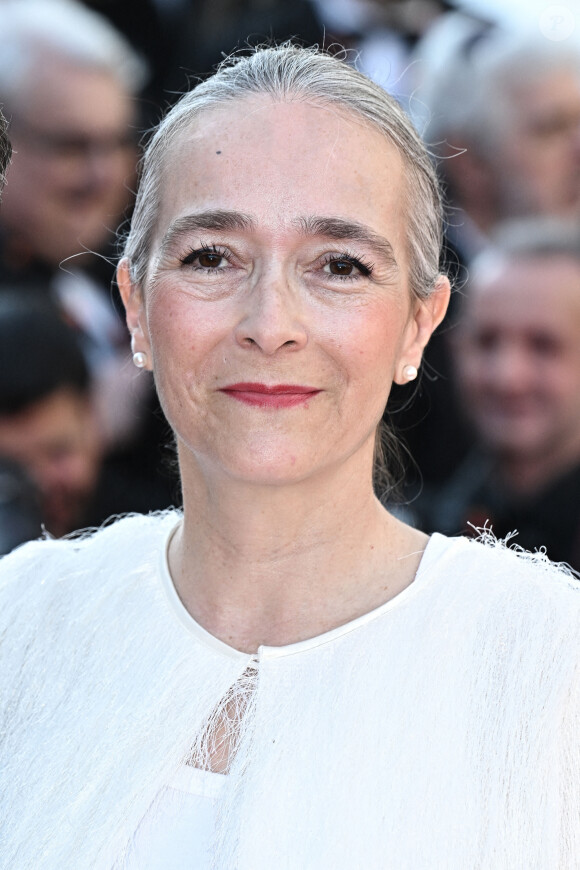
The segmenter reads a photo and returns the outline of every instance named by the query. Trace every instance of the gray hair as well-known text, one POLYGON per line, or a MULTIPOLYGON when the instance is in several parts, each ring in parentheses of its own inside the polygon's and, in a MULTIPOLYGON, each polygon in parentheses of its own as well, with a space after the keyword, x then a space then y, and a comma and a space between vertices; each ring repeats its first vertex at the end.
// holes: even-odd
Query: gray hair
POLYGON ((4 115, 0 111, 0 193, 4 186, 6 178, 6 172, 12 156, 12 148, 11 143, 8 137, 7 128, 7 123, 4 115))
POLYGON ((298 99, 351 112, 379 130, 401 152, 407 171, 407 188, 408 238, 411 290, 417 298, 426 298, 438 279, 442 231, 442 208, 438 181, 429 156, 418 134, 398 103, 379 86, 342 60, 316 49, 285 44, 277 47, 257 49, 252 55, 226 60, 214 75, 183 96, 159 125, 146 150, 142 164, 142 174, 131 225, 125 242, 124 253, 130 260, 132 279, 141 285, 145 282, 151 242, 161 198, 161 180, 168 150, 175 141, 205 110, 253 95, 267 95, 276 100, 298 99))
MULTIPOLYGON (((509 262, 522 259, 554 257, 564 257, 574 259, 580 267, 580 221, 554 217, 532 216, 519 219, 500 222, 496 226, 488 244, 470 263, 468 284, 475 284, 481 281, 486 281, 490 275, 502 270, 509 262)), ((468 291, 465 299, 469 298, 468 291)))
POLYGON ((147 66, 120 33, 102 16, 74 0, 1 0, 0 5, 0 94, 2 99, 14 111, 18 110, 21 91, 35 67, 48 55, 55 55, 79 66, 101 69, 111 74, 132 94, 136 94, 147 79, 147 66))
POLYGON ((554 71, 570 69, 580 77, 580 47, 572 42, 566 45, 544 38, 537 32, 526 31, 520 32, 496 25, 486 24, 461 13, 451 13, 441 17, 418 44, 414 53, 415 88, 412 113, 417 127, 432 147, 447 141, 453 147, 453 136, 457 137, 463 146, 467 141, 472 148, 489 153, 500 143, 512 124, 516 90, 522 86, 530 87, 554 71))

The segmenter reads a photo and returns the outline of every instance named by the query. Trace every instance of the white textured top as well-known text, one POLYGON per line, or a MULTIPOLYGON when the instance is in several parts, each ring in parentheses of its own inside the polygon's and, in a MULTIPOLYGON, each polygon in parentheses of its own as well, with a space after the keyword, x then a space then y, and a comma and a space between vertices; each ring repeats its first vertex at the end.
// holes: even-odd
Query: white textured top
MULTIPOLYGON (((170 582, 163 553, 177 515, 126 518, 81 541, 48 541, 26 545, 0 562, 0 648, 2 679, 0 826, 0 868, 13 870, 117 870, 139 845, 155 802, 171 788, 188 758, 204 756, 204 738, 227 698, 242 696, 245 704, 233 766, 213 799, 216 821, 199 819, 201 836, 195 848, 206 849, 212 870, 514 870, 578 870, 580 866, 580 690, 580 586, 541 557, 524 557, 497 545, 432 536, 415 581, 397 597, 363 617, 313 639, 279 648, 262 647, 255 657, 233 650, 204 631, 186 612, 170 582)), ((172 820, 183 835, 196 837, 189 820, 172 820)), ((150 829, 148 851, 163 826, 150 829)))
POLYGON ((177 772, 170 783, 160 791, 139 826, 131 841, 127 855, 123 863, 123 870, 204 870, 211 870, 211 845, 216 826, 216 803, 225 785, 225 777, 221 774, 204 771, 184 764, 177 772))

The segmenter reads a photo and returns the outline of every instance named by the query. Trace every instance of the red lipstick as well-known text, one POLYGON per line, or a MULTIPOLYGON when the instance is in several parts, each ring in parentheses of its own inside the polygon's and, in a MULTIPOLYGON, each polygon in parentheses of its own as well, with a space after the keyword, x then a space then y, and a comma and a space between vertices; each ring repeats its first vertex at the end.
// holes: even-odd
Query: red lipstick
POLYGON ((252 406, 275 408, 286 408, 305 403, 321 391, 311 387, 301 385, 279 384, 271 386, 259 383, 242 382, 223 387, 221 391, 232 398, 252 406))

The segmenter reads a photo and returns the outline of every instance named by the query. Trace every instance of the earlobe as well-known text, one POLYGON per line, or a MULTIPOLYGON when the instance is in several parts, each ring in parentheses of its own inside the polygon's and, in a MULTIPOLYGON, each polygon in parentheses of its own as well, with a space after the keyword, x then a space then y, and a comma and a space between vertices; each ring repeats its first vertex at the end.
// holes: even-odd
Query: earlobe
POLYGON ((139 368, 149 368, 150 350, 145 309, 142 291, 140 285, 134 282, 131 275, 129 258, 123 258, 118 264, 116 278, 126 314, 126 321, 131 337, 131 348, 135 365, 139 368))
POLYGON ((397 384, 404 384, 416 378, 424 349, 436 328, 442 321, 447 310, 450 296, 450 285, 447 277, 440 274, 429 297, 418 302, 412 320, 413 328, 409 344, 403 349, 399 366, 394 379, 397 384))

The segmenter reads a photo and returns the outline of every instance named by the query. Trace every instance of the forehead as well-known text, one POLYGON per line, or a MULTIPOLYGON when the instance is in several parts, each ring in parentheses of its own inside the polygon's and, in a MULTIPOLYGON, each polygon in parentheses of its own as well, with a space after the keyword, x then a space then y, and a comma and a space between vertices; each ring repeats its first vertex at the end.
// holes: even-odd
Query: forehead
POLYGON ((303 216, 325 214, 361 222, 378 231, 385 230, 385 220, 395 235, 403 235, 406 184, 403 160, 397 149, 375 128, 352 113, 299 101, 281 102, 260 95, 206 110, 181 134, 166 156, 163 173, 162 198, 156 237, 160 239, 172 221, 189 213, 210 209, 228 209, 250 215, 258 225, 273 227, 286 225, 303 216))
POLYGON ((83 129, 99 131, 123 128, 133 120, 134 108, 132 99, 113 74, 103 69, 86 67, 48 53, 43 64, 40 60, 34 64, 24 82, 17 109, 26 119, 38 126, 57 131, 83 129))
POLYGON ((478 276, 469 289, 465 315, 466 322, 476 327, 488 327, 507 332, 543 330, 574 336, 580 345, 580 261, 564 255, 544 256, 538 255, 518 258, 505 263, 492 273, 478 276))
POLYGON ((580 70, 576 70, 571 67, 563 67, 546 73, 540 77, 536 76, 513 87, 511 95, 516 129, 527 133, 543 132, 544 126, 553 123, 561 122, 580 123, 580 70))

